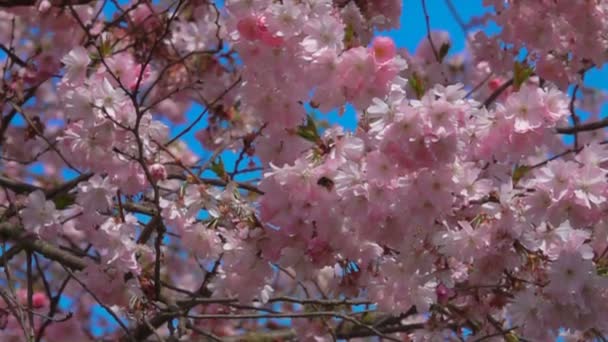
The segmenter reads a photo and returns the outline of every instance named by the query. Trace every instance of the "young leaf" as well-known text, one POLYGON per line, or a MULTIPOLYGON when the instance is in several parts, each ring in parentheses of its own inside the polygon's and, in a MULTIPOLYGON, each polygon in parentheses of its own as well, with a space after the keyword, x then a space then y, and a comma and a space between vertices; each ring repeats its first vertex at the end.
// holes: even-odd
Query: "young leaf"
POLYGON ((221 158, 222 157, 218 157, 217 161, 212 161, 211 164, 210 169, 219 177, 224 180, 225 180, 229 177, 228 176, 225 170, 224 164, 221 158))
POLYGON ((301 137, 316 144, 318 144, 321 140, 320 136, 317 129, 314 119, 311 115, 307 115, 307 121, 305 125, 302 125, 297 128, 297 134, 301 137))
POLYGON ((519 89, 524 82, 533 74, 533 70, 525 63, 515 62, 514 66, 514 70, 513 83, 514 89, 519 90, 519 89))
POLYGON ((450 48, 450 44, 449 43, 445 43, 443 44, 442 44, 438 53, 440 62, 443 62, 444 58, 446 57, 448 53, 450 48))
POLYGON ((423 82, 420 78, 416 72, 415 71, 409 79, 409 82, 416 95, 418 99, 422 98, 425 92, 423 82))
POLYGON ((521 178, 523 178, 530 169, 530 167, 525 165, 517 165, 513 171, 512 180, 515 185, 521 178))

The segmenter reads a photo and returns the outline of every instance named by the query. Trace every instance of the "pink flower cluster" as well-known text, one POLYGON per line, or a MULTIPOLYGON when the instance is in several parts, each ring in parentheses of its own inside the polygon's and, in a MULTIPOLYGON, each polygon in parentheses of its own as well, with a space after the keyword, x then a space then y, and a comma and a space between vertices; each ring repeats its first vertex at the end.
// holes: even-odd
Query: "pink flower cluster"
POLYGON ((473 45, 476 57, 488 61, 496 71, 512 71, 512 60, 525 48, 528 53, 528 60, 535 63, 538 75, 559 85, 563 89, 570 83, 579 81, 580 72, 594 65, 602 66, 607 60, 608 41, 604 33, 608 28, 608 4, 602 1, 569 0, 549 1, 484 0, 484 5, 493 6, 495 13, 487 16, 484 20, 492 20, 502 28, 498 35, 489 37, 483 32, 475 33, 473 45))
POLYGON ((495 11, 487 16, 503 29, 494 37, 477 32, 464 53, 453 54, 447 32, 430 31, 413 52, 398 49, 393 39, 373 32, 398 27, 402 3, 394 0, 351 1, 227 0, 222 8, 212 2, 193 0, 174 3, 135 1, 118 9, 113 18, 104 18, 101 1, 43 1, 34 6, 5 7, 0 0, 0 43, 7 56, 0 64, 4 77, 0 85, 0 143, 2 147, 0 207, 1 267, 0 340, 94 340, 87 333, 98 306, 119 325, 103 330, 104 339, 144 340, 152 334, 168 340, 251 336, 272 339, 278 336, 308 341, 374 336, 412 341, 463 340, 467 330, 474 339, 553 341, 560 335, 576 340, 608 335, 608 224, 604 214, 608 208, 608 148, 599 111, 607 96, 582 84, 582 73, 604 63, 608 30, 604 1, 483 1, 495 11), (357 114, 356 130, 320 126, 324 112, 344 112, 349 105, 357 114), (208 153, 198 156, 186 142, 196 138, 208 153), (593 112, 592 123, 581 122, 576 109, 593 112), (68 315, 58 305, 60 298, 74 299, 68 315), (365 304, 376 313, 351 311, 353 302, 365 304), (294 318, 287 330, 272 318, 294 318), (561 134, 575 135, 573 147, 564 143, 561 134), (524 48, 529 52, 525 62, 514 59, 524 48), (577 82, 574 99, 565 88, 577 82))

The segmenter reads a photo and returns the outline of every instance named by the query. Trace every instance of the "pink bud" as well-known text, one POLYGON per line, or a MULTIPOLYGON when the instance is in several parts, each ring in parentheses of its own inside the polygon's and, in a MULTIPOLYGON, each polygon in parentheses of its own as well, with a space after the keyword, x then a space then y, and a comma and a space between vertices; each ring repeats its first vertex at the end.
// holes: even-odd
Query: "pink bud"
MULTIPOLYGON (((41 292, 36 292, 32 294, 32 304, 33 308, 38 309, 45 307, 50 304, 49 300, 45 294, 41 292)), ((27 305, 28 301, 27 295, 27 291, 25 289, 21 289, 17 291, 17 297, 22 305, 27 305)))
POLYGON ((239 21, 237 25, 237 29, 239 33, 244 39, 249 40, 256 40, 260 37, 260 32, 258 24, 258 19, 252 16, 250 16, 239 21))
POLYGON ((44 13, 48 11, 51 7, 52 5, 49 0, 44 0, 42 1, 41 1, 38 7, 39 12, 44 13))
POLYGON ((149 65, 146 66, 143 73, 141 72, 142 68, 142 64, 137 64, 134 69, 134 75, 137 76, 133 78, 129 84, 129 86, 130 90, 134 90, 137 85, 139 77, 140 73, 143 79, 139 82, 140 86, 149 78, 151 74, 151 70, 149 65))
POLYGON ((375 37, 372 43, 372 49, 374 57, 377 63, 382 64, 390 60, 395 57, 396 53, 396 47, 394 42, 391 38, 387 37, 380 37, 375 37))
POLYGON ((46 295, 41 292, 37 292, 32 295, 32 307, 38 309, 43 308, 49 305, 49 301, 46 295))
POLYGON ((283 38, 269 33, 268 32, 264 32, 261 36, 261 41, 267 45, 273 47, 278 47, 282 45, 284 41, 283 42, 283 38))
POLYGON ((490 90, 494 91, 500 87, 502 83, 502 80, 499 78, 493 78, 488 82, 488 86, 490 90))
POLYGON ((264 17, 260 17, 257 22, 257 26, 259 34, 259 39, 268 46, 275 47, 281 46, 283 43, 283 39, 275 34, 269 31, 266 23, 266 19, 264 17))
POLYGON ((150 166, 149 169, 150 172, 152 177, 155 181, 164 180, 167 178, 167 172, 165 168, 162 164, 157 163, 150 166))
POLYGON ((444 304, 448 302, 450 298, 450 297, 454 295, 454 291, 446 286, 442 283, 440 283, 436 288, 436 293, 438 301, 439 302, 444 304))

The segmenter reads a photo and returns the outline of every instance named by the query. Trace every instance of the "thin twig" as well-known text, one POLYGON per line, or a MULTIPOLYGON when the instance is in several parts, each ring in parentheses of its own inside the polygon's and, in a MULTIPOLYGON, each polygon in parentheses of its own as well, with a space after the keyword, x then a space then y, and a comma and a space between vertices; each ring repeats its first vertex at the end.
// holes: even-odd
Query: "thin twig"
POLYGON ((570 135, 575 134, 579 132, 583 132, 596 130, 608 127, 608 118, 588 123, 577 125, 579 126, 565 127, 560 127, 556 128, 556 132, 560 134, 566 134, 570 135))
POLYGON ((432 49, 432 51, 436 60, 438 64, 441 64, 441 59, 438 52, 431 35, 430 19, 426 5, 426 0, 421 0, 422 7, 424 14, 425 18, 425 22, 427 34, 427 39, 429 42, 432 49))
POLYGON ((514 79, 512 78, 510 79, 504 83, 498 88, 483 102, 482 107, 489 107, 502 93, 512 85, 513 85, 514 79))
MULTIPOLYGON (((579 88, 579 84, 577 83, 574 87, 573 92, 570 103, 569 104, 569 108, 573 125, 573 128, 577 128, 580 123, 580 119, 576 113, 574 104, 576 100, 577 93, 579 88)), ((574 131, 574 149, 578 149, 579 145, 578 132, 574 131)))
POLYGON ((115 320, 124 331, 127 336, 129 336, 129 340, 136 341, 132 336, 130 331, 126 325, 122 321, 114 311, 106 305, 97 297, 95 293, 88 288, 86 284, 85 284, 78 278, 74 274, 70 269, 62 265, 64 269, 86 292, 90 294, 93 299, 115 320))
POLYGON ((189 132, 203 117, 210 109, 235 87, 240 83, 241 79, 240 77, 234 82, 226 89, 215 99, 210 103, 205 105, 205 109, 201 112, 193 122, 185 128, 173 138, 168 141, 165 145, 166 147, 170 145, 181 138, 181 137, 189 132))

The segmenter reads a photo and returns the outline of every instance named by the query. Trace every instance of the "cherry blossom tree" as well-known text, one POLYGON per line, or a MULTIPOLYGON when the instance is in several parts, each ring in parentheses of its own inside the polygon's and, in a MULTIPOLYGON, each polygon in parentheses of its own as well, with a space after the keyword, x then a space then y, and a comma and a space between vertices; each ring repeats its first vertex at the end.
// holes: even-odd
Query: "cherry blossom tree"
POLYGON ((560 336, 570 341, 606 340, 608 331, 608 146, 601 110, 607 94, 586 84, 584 75, 599 70, 608 59, 608 0, 483 0, 488 14, 465 21, 458 15, 460 2, 444 1, 467 38, 464 51, 453 51, 449 33, 432 30, 433 8, 418 0, 424 13, 404 13, 424 16, 426 37, 410 52, 378 32, 399 28, 402 4, 400 0, 183 0, 0 0, 0 114, 0 341, 313 341, 352 340, 425 341, 555 341, 560 336), (356 111, 356 130, 323 124, 326 113, 356 111), (195 152, 193 141, 202 146, 205 153, 195 152), (497 34, 484 29, 498 24, 497 34))

